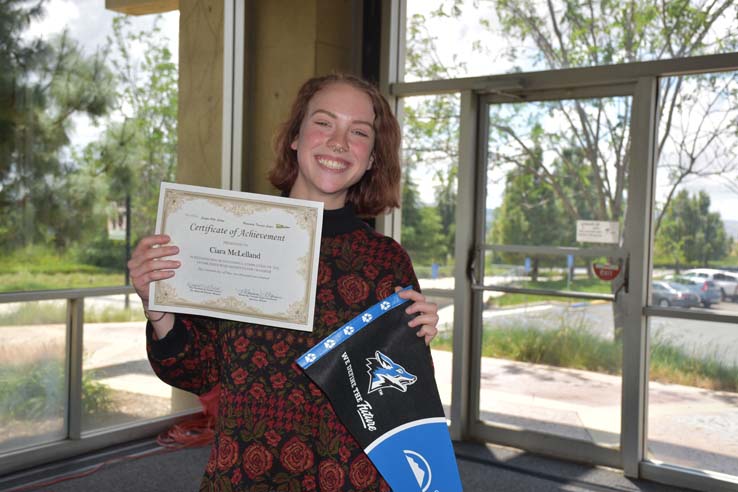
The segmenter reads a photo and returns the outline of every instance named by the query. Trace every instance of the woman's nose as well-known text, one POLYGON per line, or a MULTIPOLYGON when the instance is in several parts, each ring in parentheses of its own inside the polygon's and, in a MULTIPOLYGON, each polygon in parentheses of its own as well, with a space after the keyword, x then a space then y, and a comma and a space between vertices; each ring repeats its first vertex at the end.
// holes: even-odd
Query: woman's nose
POLYGON ((332 151, 338 153, 345 153, 348 149, 348 144, 345 132, 337 131, 329 140, 327 143, 328 148, 332 151))

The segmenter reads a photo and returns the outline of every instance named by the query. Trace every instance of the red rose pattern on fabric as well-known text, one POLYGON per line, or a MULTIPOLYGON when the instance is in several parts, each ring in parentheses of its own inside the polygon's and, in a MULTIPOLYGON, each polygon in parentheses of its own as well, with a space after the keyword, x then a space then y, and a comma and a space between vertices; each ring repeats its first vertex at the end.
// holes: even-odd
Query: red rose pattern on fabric
POLYGON ((320 488, 322 492, 336 492, 341 491, 345 480, 345 473, 343 469, 336 461, 331 459, 321 462, 319 466, 319 478, 320 488))
POLYGON ((243 469, 250 478, 253 479, 262 475, 271 469, 273 461, 273 456, 264 446, 259 443, 255 443, 247 448, 244 452, 243 459, 243 469))
POLYGON ((377 471, 366 455, 360 455, 351 463, 349 477, 351 484, 358 489, 363 489, 372 484, 375 483, 377 476, 377 471))
POLYGON ((295 474, 305 471, 313 466, 314 459, 314 455, 308 446, 297 437, 293 437, 282 447, 280 455, 280 460, 285 469, 289 472, 295 474))
POLYGON ((323 392, 309 380, 295 363, 295 359, 340 326, 394 291, 394 286, 417 285, 409 258, 396 242, 364 229, 332 238, 323 238, 322 244, 314 328, 312 333, 301 333, 232 321, 178 315, 179 324, 187 333, 187 341, 180 353, 156 359, 151 352, 152 337, 148 341, 149 358, 156 373, 167 383, 201 394, 220 382, 217 437, 201 485, 201 490, 219 490, 230 487, 233 491, 256 492, 285 489, 312 492, 389 492, 389 487, 339 420, 323 392))
POLYGON ((238 444, 231 438, 227 436, 221 436, 218 440, 219 442, 217 460, 217 466, 219 470, 231 469, 237 462, 239 457, 238 452, 238 444))
POLYGON ((338 291, 345 303, 351 305, 364 301, 368 297, 369 291, 369 285, 359 276, 355 274, 340 277, 337 283, 338 291))

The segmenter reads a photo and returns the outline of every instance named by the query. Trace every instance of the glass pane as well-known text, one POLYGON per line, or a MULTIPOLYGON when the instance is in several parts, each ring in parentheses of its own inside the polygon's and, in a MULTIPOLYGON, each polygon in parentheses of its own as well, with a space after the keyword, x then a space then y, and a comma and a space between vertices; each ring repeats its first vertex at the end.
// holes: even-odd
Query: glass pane
POLYGON ((439 312, 438 333, 431 344, 434 367, 434 374, 446 417, 450 419, 450 413, 452 393, 453 343, 454 311, 453 299, 445 297, 428 297, 430 301, 439 305, 439 312))
POLYGON ((403 146, 402 151, 403 163, 402 220, 401 243, 410 255, 422 288, 454 289, 454 246, 456 226, 455 220, 457 193, 459 118, 459 96, 455 94, 402 99, 402 113, 403 146))
POLYGON ((590 442, 614 448, 619 447, 620 435, 622 344, 613 327, 613 305, 607 302, 584 302, 562 298, 555 300, 521 300, 500 308, 485 305, 483 313, 483 341, 480 386, 480 415, 482 420, 516 426, 527 429, 590 442))
POLYGON ((42 301, 38 302, 10 303, 0 304, 0 453, 33 445, 64 439, 66 435, 65 420, 67 401, 66 317, 67 301, 42 301))
POLYGON ((660 82, 660 108, 662 115, 658 136, 659 156, 657 170, 656 212, 654 219, 655 240, 653 280, 671 286, 681 285, 687 287, 700 297, 701 306, 720 313, 738 315, 738 189, 736 178, 738 166, 735 156, 738 151, 738 109, 734 102, 738 84, 738 72, 664 78, 660 82))
POLYGON ((46 2, 13 2, 4 15, 3 53, 0 62, 4 75, 0 91, 0 242, 0 292, 124 285, 127 248, 153 229, 160 180, 174 180, 176 164, 178 11, 161 16, 126 17, 105 9, 104 1, 82 6, 77 2, 50 1, 46 2))
POLYGON ((89 431, 124 423, 152 419, 199 406, 198 400, 192 395, 176 390, 159 380, 150 367, 145 348, 145 323, 140 298, 131 295, 127 309, 125 295, 85 299, 85 307, 83 377, 83 404, 82 431, 89 431))
POLYGON ((475 0, 428 0, 407 2, 405 81, 430 80, 460 77, 615 64, 732 52, 738 49, 738 6, 732 1, 689 0, 685 2, 667 2, 668 8, 657 0, 644 0, 628 3, 626 9, 621 2, 567 2, 560 0, 479 1, 475 0))
MULTIPOLYGON (((485 255, 485 268, 484 285, 559 291, 572 291, 596 294, 611 294, 621 283, 622 262, 616 258, 596 257, 584 257, 573 254, 530 254, 514 252, 486 250, 485 255)), ((485 296, 494 296, 493 304, 498 308, 512 303, 528 302, 545 297, 519 294, 507 294, 500 292, 484 292, 485 296)))
POLYGON ((616 245, 620 243, 627 191, 625 183, 629 159, 629 126, 631 99, 627 97, 568 100, 489 105, 489 141, 487 184, 486 239, 487 244, 543 246, 589 246, 616 245), (586 223, 581 221, 597 221, 603 228, 600 235, 585 236, 577 232, 586 223))
POLYGON ((650 349, 650 368, 647 453, 649 458, 672 464, 738 476, 738 442, 735 438, 738 431, 738 333, 734 324, 667 318, 651 318, 649 325, 650 349))

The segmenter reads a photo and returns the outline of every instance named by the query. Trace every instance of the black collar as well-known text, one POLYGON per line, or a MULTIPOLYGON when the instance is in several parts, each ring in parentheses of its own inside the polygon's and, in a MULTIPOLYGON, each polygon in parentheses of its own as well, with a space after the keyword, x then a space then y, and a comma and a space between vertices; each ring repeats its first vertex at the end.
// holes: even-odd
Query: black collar
POLYGON ((333 237, 338 235, 352 232, 361 229, 369 229, 368 224, 359 218, 356 214, 353 205, 347 204, 340 209, 328 210, 324 210, 323 218, 322 233, 322 237, 333 237))

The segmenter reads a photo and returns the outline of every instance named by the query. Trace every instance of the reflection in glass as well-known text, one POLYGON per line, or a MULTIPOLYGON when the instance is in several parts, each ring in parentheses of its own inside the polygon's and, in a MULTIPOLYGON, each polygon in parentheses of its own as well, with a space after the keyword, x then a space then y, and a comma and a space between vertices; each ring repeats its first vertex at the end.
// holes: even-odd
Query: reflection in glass
POLYGON ((661 1, 643 0, 628 3, 626 10, 620 2, 566 2, 562 0, 518 0, 514 2, 465 0, 453 1, 425 0, 407 2, 405 80, 434 80, 447 78, 606 65, 734 52, 738 43, 736 27, 738 7, 733 0, 669 2, 666 9, 661 1))
POLYGON ((66 437, 65 421, 67 397, 66 320, 67 305, 65 301, 32 302, 0 304, 0 453, 32 445, 60 440, 66 437))
POLYGON ((622 344, 615 334, 611 304, 606 302, 583 302, 561 298, 557 300, 531 300, 520 297, 517 301, 502 308, 494 308, 495 301, 487 303, 483 312, 483 339, 480 387, 480 415, 483 420, 595 443, 614 448, 619 447, 620 435, 622 344))
POLYGON ((656 210, 654 216, 654 227, 653 280, 687 285, 700 295, 702 306, 718 313, 735 314, 738 310, 738 190, 735 177, 738 170, 738 109, 734 102, 738 84, 738 72, 662 78, 660 82, 660 107, 669 109, 669 117, 660 119, 658 138, 658 159, 656 175, 656 210))
POLYGON ((403 143, 402 153, 403 163, 401 242, 410 255, 422 288, 454 289, 454 247, 456 226, 455 221, 457 194, 459 115, 459 95, 445 95, 416 97, 403 99, 402 117, 403 143))
POLYGON ((647 458, 673 464, 738 476, 738 442, 735 438, 738 430, 738 333, 734 324, 669 318, 651 318, 649 323, 650 365, 648 400, 648 429, 647 458))
POLYGON ((83 432, 135 421, 141 421, 163 416, 191 408, 198 408, 199 404, 195 398, 183 392, 175 390, 158 379, 149 365, 145 347, 145 327, 140 300, 136 297, 132 298, 130 308, 126 308, 124 296, 86 298, 84 334, 83 385, 83 405, 82 426, 83 432))

